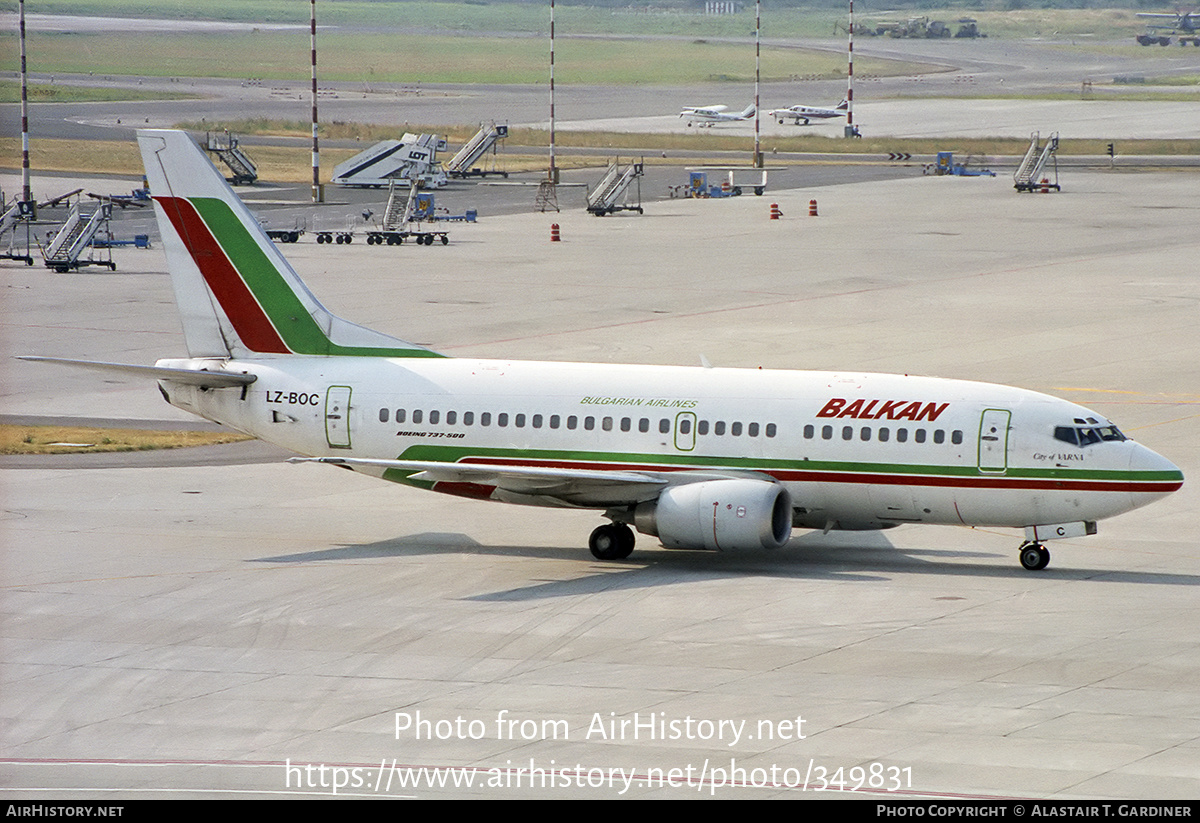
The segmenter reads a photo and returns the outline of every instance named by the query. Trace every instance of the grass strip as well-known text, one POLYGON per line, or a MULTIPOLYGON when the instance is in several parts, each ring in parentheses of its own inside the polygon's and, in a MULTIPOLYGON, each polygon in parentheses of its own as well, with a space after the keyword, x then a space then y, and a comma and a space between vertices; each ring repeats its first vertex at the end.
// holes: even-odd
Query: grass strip
POLYGON ((236 432, 214 432, 183 430, 166 431, 131 429, 119 429, 67 426, 0 425, 0 455, 146 451, 237 442, 254 439, 236 432))

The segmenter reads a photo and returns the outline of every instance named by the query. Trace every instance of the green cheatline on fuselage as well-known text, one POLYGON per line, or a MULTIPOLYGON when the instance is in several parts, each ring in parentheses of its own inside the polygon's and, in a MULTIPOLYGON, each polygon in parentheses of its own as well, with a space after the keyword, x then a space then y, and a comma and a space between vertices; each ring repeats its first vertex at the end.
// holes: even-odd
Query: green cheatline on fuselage
MULTIPOLYGON (((534 463, 541 461, 604 463, 635 470, 643 466, 651 470, 660 465, 701 469, 769 472, 776 471, 902 475, 959 478, 987 478, 1002 477, 1017 480, 1064 480, 1110 482, 1182 482, 1182 473, 1177 471, 1140 471, 1073 469, 1010 468, 1004 473, 980 473, 976 465, 958 466, 771 459, 767 458, 623 453, 583 451, 532 450, 416 445, 406 449, 396 460, 454 463, 464 458, 482 458, 517 459, 534 463)), ((390 469, 384 479, 407 483, 408 472, 390 469)))

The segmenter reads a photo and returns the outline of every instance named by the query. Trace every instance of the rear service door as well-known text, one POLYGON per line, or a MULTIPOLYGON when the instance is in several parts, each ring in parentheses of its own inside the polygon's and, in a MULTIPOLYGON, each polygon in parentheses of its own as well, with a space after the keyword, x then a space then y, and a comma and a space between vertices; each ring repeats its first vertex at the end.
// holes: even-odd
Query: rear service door
POLYGON ((351 448, 350 413, 351 386, 330 386, 327 392, 325 411, 325 426, 328 445, 333 448, 351 448))

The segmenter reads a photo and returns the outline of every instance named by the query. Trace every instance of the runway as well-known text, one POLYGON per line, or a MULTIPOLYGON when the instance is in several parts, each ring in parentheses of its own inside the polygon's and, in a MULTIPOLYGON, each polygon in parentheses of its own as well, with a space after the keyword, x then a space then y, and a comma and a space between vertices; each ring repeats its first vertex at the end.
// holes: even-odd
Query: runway
MULTIPOLYGON (((519 797, 1195 798, 1200 795, 1200 645, 1194 630, 1200 544, 1193 527, 1200 462, 1200 377, 1195 180, 1190 173, 1074 171, 1064 176, 1062 194, 1020 195, 1008 179, 918 177, 776 191, 763 198, 657 201, 645 214, 596 219, 579 210, 501 215, 456 228, 449 247, 283 246, 310 287, 334 313, 456 356, 626 362, 919 373, 1020 385, 1087 404, 1181 467, 1191 483, 1156 505, 1101 524, 1098 536, 1054 542, 1052 566, 1037 574, 1017 566, 1017 532, 922 527, 853 534, 797 532, 785 550, 739 555, 665 551, 644 535, 629 562, 598 563, 584 547, 596 514, 509 507, 426 494, 325 467, 278 462, 87 469, 0 467, 4 498, 0 705, 4 726, 0 780, 5 798, 278 797, 316 796, 519 797), (563 243, 549 243, 550 222, 561 224, 563 243)), ((23 353, 140 363, 184 353, 161 251, 118 251, 118 271, 61 275, 22 266, 4 266, 2 413, 183 420, 152 385, 10 360, 23 353)))

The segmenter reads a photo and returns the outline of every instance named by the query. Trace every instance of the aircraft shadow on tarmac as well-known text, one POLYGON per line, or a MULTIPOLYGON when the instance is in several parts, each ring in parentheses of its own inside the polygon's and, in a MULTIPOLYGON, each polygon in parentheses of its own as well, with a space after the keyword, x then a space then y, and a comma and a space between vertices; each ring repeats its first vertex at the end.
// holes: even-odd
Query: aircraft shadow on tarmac
POLYGON ((1051 567, 1035 574, 1020 568, 1013 557, 1012 566, 972 563, 973 559, 993 560, 1003 556, 998 553, 895 547, 885 534, 875 532, 839 536, 832 544, 825 535, 811 533, 794 537, 786 548, 772 551, 729 553, 645 549, 626 561, 596 561, 574 548, 485 546, 465 535, 453 533, 428 533, 365 544, 343 546, 310 552, 259 558, 250 562, 275 563, 304 563, 439 555, 472 555, 540 559, 585 564, 586 572, 566 579, 542 579, 525 586, 464 598, 482 601, 518 601, 582 595, 727 578, 748 577, 875 582, 886 581, 896 574, 922 574, 952 577, 1103 582, 1200 586, 1200 576, 1072 567, 1051 567))

